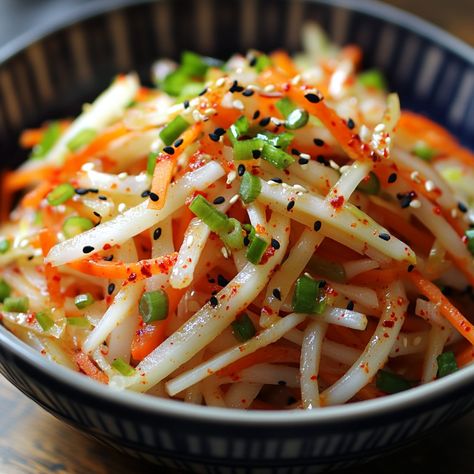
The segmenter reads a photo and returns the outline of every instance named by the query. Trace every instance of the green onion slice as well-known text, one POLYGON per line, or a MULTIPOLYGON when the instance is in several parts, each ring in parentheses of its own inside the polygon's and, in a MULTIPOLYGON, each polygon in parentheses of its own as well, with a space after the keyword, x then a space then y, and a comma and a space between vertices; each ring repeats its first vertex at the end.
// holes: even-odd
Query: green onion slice
POLYGON ((169 95, 176 97, 180 95, 183 89, 187 84, 192 82, 192 78, 184 71, 180 67, 166 76, 161 84, 162 90, 169 95))
POLYGON ((184 72, 190 76, 199 77, 203 77, 206 73, 209 67, 209 66, 205 61, 203 57, 193 52, 189 51, 184 51, 181 56, 181 65, 180 69, 184 72))
POLYGON ((8 312, 23 313, 27 312, 29 307, 29 299, 26 297, 6 297, 3 302, 4 304, 4 310, 8 312))
POLYGON ((164 144, 168 146, 172 144, 190 125, 184 118, 178 115, 160 131, 159 135, 164 144))
POLYGON ((272 65, 272 61, 271 61, 270 57, 264 54, 260 54, 256 60, 255 68, 258 73, 260 73, 272 65))
POLYGON ((278 109, 285 119, 285 127, 289 129, 298 129, 304 127, 308 123, 309 117, 308 112, 300 108, 287 98, 283 98, 276 103, 278 109))
POLYGON ((4 254, 10 249, 11 245, 9 240, 7 239, 4 239, 0 240, 0 254, 4 254))
POLYGON ((60 205, 64 203, 70 199, 75 195, 75 188, 69 183, 64 183, 59 185, 55 188, 47 195, 47 199, 48 203, 52 206, 56 206, 60 205))
POLYGON ((357 79, 359 83, 366 87, 383 91, 387 89, 387 84, 385 79, 383 75, 380 71, 375 69, 371 69, 361 73, 357 79))
POLYGON ((235 141, 233 144, 233 157, 235 161, 249 160, 257 158, 261 156, 264 144, 264 141, 258 138, 249 139, 240 141, 235 141))
POLYGON ((231 324, 233 334, 236 339, 242 342, 248 341, 250 339, 256 334, 256 330, 254 325, 247 313, 243 313, 233 322, 231 324))
POLYGON ((229 218, 223 213, 218 210, 201 195, 197 195, 189 206, 189 209, 207 225, 214 232, 220 234, 228 231, 231 227, 229 224, 229 218))
POLYGON ((149 176, 153 176, 156 165, 156 161, 157 159, 158 153, 154 152, 150 152, 148 156, 147 161, 147 169, 146 171, 149 176))
POLYGON ((111 366, 121 374, 121 375, 126 376, 131 376, 135 373, 135 369, 127 363, 121 358, 117 358, 112 362, 111 366))
POLYGON ((474 256, 474 229, 470 229, 465 231, 465 235, 467 239, 467 247, 471 254, 474 256))
POLYGON ((93 297, 90 293, 85 293, 87 294, 81 294, 76 296, 74 301, 75 305, 78 309, 84 309, 92 305, 95 301, 93 297))
POLYGON ((227 134, 232 144, 234 144, 242 136, 248 133, 250 128, 250 124, 248 120, 245 116, 241 116, 235 123, 231 125, 227 131, 227 134))
POLYGON ((333 281, 340 283, 345 283, 347 279, 344 267, 342 264, 335 262, 330 261, 316 255, 313 255, 310 260, 308 264, 308 268, 311 272, 319 276, 327 279, 333 281))
POLYGON ((67 144, 70 151, 74 152, 86 145, 90 143, 95 137, 97 133, 96 130, 92 129, 86 128, 77 133, 67 144))
POLYGON ((4 303, 4 302, 11 294, 11 287, 2 279, 0 279, 0 303, 4 303))
POLYGON ((421 141, 418 141, 415 145, 412 151, 413 155, 414 154, 425 161, 430 162, 434 157, 438 155, 438 151, 428 146, 425 142, 421 141))
POLYGON ((361 181, 357 187, 358 190, 370 195, 377 195, 380 191, 380 182, 377 176, 371 171, 368 176, 361 181))
POLYGON ((437 363, 438 367, 437 378, 441 378, 445 376, 455 372, 459 369, 453 352, 449 351, 441 354, 437 357, 437 363))
POLYGON ((320 291, 320 281, 304 275, 296 281, 292 303, 293 310, 298 313, 319 314, 324 310, 325 306, 324 300, 321 298, 320 291))
POLYGON ((66 238, 71 238, 93 228, 95 224, 89 219, 84 217, 78 216, 71 216, 65 220, 62 230, 66 238))
POLYGON ((41 327, 44 332, 49 331, 54 325, 54 320, 49 316, 48 312, 44 311, 36 313, 35 317, 37 321, 41 327))
POLYGON ((261 191, 261 183, 260 179, 256 176, 246 171, 242 177, 239 193, 244 203, 248 204, 254 201, 259 195, 261 191))
POLYGON ((256 235, 251 241, 247 249, 246 256, 247 260, 248 260, 255 265, 258 265, 268 246, 268 244, 265 240, 260 237, 256 235))
POLYGON ((193 98, 197 96, 202 92, 205 87, 204 82, 188 82, 182 87, 180 92, 177 97, 176 102, 182 102, 189 99, 193 98))
POLYGON ((230 230, 225 233, 220 233, 219 235, 223 242, 232 250, 241 250, 244 246, 244 240, 242 228, 241 223, 237 220, 233 218, 228 218, 228 224, 231 230, 230 230))
POLYGON ((91 325, 88 319, 84 317, 68 317, 70 318, 66 318, 66 324, 72 326, 77 327, 82 329, 86 329, 90 328, 91 325))
POLYGON ((30 156, 30 160, 38 160, 43 159, 46 155, 52 148, 59 138, 61 134, 61 128, 59 122, 52 122, 43 134, 40 142, 34 147, 30 156))
POLYGON ((284 132, 277 134, 272 133, 267 131, 264 132, 257 133, 256 138, 263 140, 274 146, 283 150, 286 150, 293 140, 294 136, 291 132, 284 132))
POLYGON ((160 320, 166 319, 168 312, 168 297, 165 291, 159 290, 144 293, 141 298, 139 304, 139 310, 144 322, 147 324, 160 320))
POLYGON ((293 157, 284 151, 266 142, 263 147, 262 154, 262 158, 270 163, 274 166, 279 169, 285 169, 289 166, 295 161, 293 157))
POLYGON ((391 394, 397 393, 409 389, 413 387, 413 383, 394 373, 384 370, 379 370, 376 375, 375 382, 378 389, 386 393, 391 394))

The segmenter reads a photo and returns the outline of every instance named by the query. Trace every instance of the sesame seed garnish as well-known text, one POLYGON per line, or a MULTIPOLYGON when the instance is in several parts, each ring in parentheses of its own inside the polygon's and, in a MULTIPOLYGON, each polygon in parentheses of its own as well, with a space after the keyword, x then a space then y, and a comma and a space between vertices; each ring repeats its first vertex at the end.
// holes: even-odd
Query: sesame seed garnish
POLYGON ((122 172, 118 174, 118 179, 123 180, 124 180, 128 177, 128 173, 124 172, 122 172))
POLYGON ((217 112, 218 111, 214 108, 210 107, 204 110, 204 115, 208 117, 209 117, 216 114, 217 112))
POLYGON ((416 171, 411 172, 410 175, 411 180, 417 183, 419 183, 421 182, 419 174, 419 172, 415 170, 416 171))
POLYGON ((387 178, 388 183, 393 183, 397 180, 397 176, 398 177, 396 173, 393 173, 389 175, 388 180, 387 178))
POLYGON ((295 191, 303 192, 301 193, 306 193, 308 192, 306 188, 299 184, 296 184, 292 186, 295 191))
POLYGON ((381 123, 380 123, 375 126, 374 131, 379 133, 380 132, 381 132, 385 130, 385 124, 381 123))
POLYGON ((204 95, 207 91, 208 90, 206 87, 204 90, 203 88, 203 92, 202 90, 198 95, 200 96, 204 95))
POLYGON ((260 111, 258 110, 256 110, 253 115, 253 119, 255 120, 259 118, 258 117, 260 116, 260 111))
POLYGON ((98 196, 98 199, 103 201, 107 201, 109 199, 105 196, 103 195, 99 195, 101 196, 98 196))
POLYGON ((119 203, 118 207, 118 211, 119 213, 123 213, 127 208, 126 204, 124 203, 119 203))
POLYGON ((247 89, 242 92, 242 94, 243 96, 248 97, 252 96, 254 93, 254 91, 250 89, 247 89))
POLYGON ((264 91, 265 92, 273 92, 275 89, 275 85, 271 84, 266 85, 263 89, 264 91))
POLYGON ((217 278, 217 282, 220 286, 225 287, 229 282, 223 275, 219 274, 217 278))
POLYGON ((288 204, 287 205, 287 211, 291 211, 295 205, 295 201, 293 199, 291 202, 290 200, 288 204))
POLYGON ((219 142, 220 138, 221 137, 214 133, 209 133, 209 137, 212 141, 217 142, 219 142))
POLYGON ((349 301, 346 307, 346 309, 352 311, 354 308, 354 303, 353 301, 349 301))
POLYGON ((259 125, 263 127, 267 126, 270 122, 270 117, 266 117, 264 118, 259 121, 259 125))
POLYGON ((253 57, 249 58, 249 65, 250 67, 254 67, 255 66, 257 62, 257 58, 255 56, 251 56, 253 57))
POLYGON ((94 247, 90 246, 84 246, 82 250, 84 254, 88 254, 94 251, 95 250, 94 247))
POLYGON ((466 213, 468 210, 467 206, 463 203, 462 202, 458 202, 458 208, 462 213, 466 213))
POLYGON ((429 180, 428 179, 425 183, 425 187, 426 191, 430 192, 434 190, 436 186, 435 185, 433 181, 429 180))
POLYGON ((304 97, 311 103, 318 103, 322 100, 321 99, 317 94, 312 93, 308 93, 307 95, 306 93, 304 97))
POLYGON ((452 208, 454 209, 451 209, 450 214, 453 219, 457 218, 458 216, 458 210, 456 208, 452 208))
POLYGON ((300 153, 300 155, 299 155, 301 158, 310 160, 311 156, 309 154, 305 153, 300 153))
POLYGON ((219 80, 218 78, 215 84, 217 87, 221 87, 226 81, 224 77, 220 77, 219 80))
POLYGON ((227 249, 225 248, 227 247, 222 247, 221 250, 221 252, 224 258, 228 259, 229 257, 229 253, 227 249))
POLYGON ((280 244, 277 239, 272 238, 271 241, 271 245, 274 249, 278 250, 280 248, 280 244))
POLYGON ((225 134, 225 129, 220 127, 219 127, 214 130, 214 134, 218 136, 221 136, 225 134))
POLYGON ((383 232, 379 234, 379 238, 385 241, 389 241, 391 237, 390 234, 383 232))
POLYGON ((147 198, 149 196, 150 192, 150 190, 146 190, 142 192, 141 195, 142 198, 147 198))
POLYGON ((257 159, 261 157, 261 151, 259 149, 256 149, 252 150, 252 155, 254 159, 257 159))
POLYGON ((238 81, 236 80, 234 80, 231 87, 229 88, 229 92, 233 93, 237 92, 241 92, 244 91, 244 87, 238 85, 238 81))
POLYGON ((276 183, 280 184, 282 183, 282 179, 277 177, 273 177, 275 178, 271 178, 270 181, 276 183))
POLYGON ((415 268, 414 265, 410 264, 407 269, 408 272, 412 272, 414 269, 415 268))
POLYGON ((190 104, 189 100, 185 100, 183 103, 184 109, 185 109, 189 108, 190 104))
POLYGON ((335 170, 339 170, 340 168, 340 166, 333 160, 329 160, 329 164, 331 168, 335 170))
POLYGON ((218 305, 218 301, 216 296, 212 296, 209 301, 210 305, 214 308, 218 305))
POLYGON ((217 197, 213 200, 213 204, 217 205, 221 204, 225 202, 225 198, 223 196, 219 196, 217 197))
POLYGON ((101 214, 96 211, 93 211, 94 216, 98 217, 100 219, 102 218, 101 214))
POLYGON ((314 222, 313 228, 315 231, 319 231, 321 229, 322 225, 321 221, 318 220, 314 222))
POLYGON ((245 174, 246 169, 244 165, 243 164, 239 164, 237 171, 238 175, 239 176, 243 176, 244 172, 245 174))
POLYGON ((411 201, 409 205, 411 208, 415 208, 416 209, 421 207, 421 201, 417 199, 415 199, 411 201))
POLYGON ((352 130, 353 129, 355 128, 355 123, 353 119, 352 118, 348 118, 347 123, 347 127, 352 130))
POLYGON ((234 181, 237 176, 237 175, 236 171, 233 170, 229 172, 227 176, 226 184, 230 184, 234 181))
POLYGON ((110 295, 115 291, 115 285, 114 283, 110 283, 107 288, 107 292, 109 296, 110 295))
POLYGON ((313 138, 313 141, 315 145, 320 147, 324 146, 324 142, 323 140, 319 138, 315 138, 314 140, 313 138))
POLYGON ((149 197, 151 201, 156 202, 159 200, 159 196, 155 193, 154 192, 150 192, 149 197))
POLYGON ((244 106, 243 102, 240 100, 234 100, 232 103, 233 107, 236 109, 240 110, 244 110, 245 107, 244 106))
POLYGON ((270 122, 277 127, 279 127, 283 124, 282 123, 279 119, 275 117, 271 117, 270 122))
POLYGON ((291 154, 296 155, 294 156, 299 156, 301 153, 298 149, 294 148, 291 149, 291 154))
POLYGON ((81 195, 85 195, 89 192, 88 189, 82 188, 76 188, 75 191, 76 194, 81 195))
POLYGON ((230 198, 229 201, 230 204, 234 204, 239 198, 240 197, 239 194, 236 194, 230 198))
POLYGON ((166 154, 173 155, 175 152, 174 148, 171 146, 167 146, 163 148, 163 150, 166 154))
POLYGON ((281 301, 281 294, 280 289, 276 288, 275 288, 272 293, 275 298, 280 301, 281 301))
POLYGON ((162 228, 160 227, 158 227, 154 230, 153 234, 153 238, 155 241, 159 239, 162 233, 162 228))
POLYGON ((309 163, 309 159, 300 157, 298 160, 298 163, 301 165, 305 165, 309 163))
POLYGON ((177 139, 174 143, 174 147, 176 148, 180 146, 183 142, 184 141, 183 138, 181 138, 177 139))

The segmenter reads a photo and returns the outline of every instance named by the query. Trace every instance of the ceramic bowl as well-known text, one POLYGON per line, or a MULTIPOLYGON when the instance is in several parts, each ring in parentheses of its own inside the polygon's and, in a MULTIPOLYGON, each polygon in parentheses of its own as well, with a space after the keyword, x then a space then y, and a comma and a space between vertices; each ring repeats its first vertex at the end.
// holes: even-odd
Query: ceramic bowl
MULTIPOLYGON (((183 0, 150 2, 128 1, 96 1, 60 11, 47 24, 39 25, 14 41, 0 48, 0 150, 3 167, 18 164, 22 157, 17 150, 18 131, 25 127, 38 125, 44 119, 77 113, 82 103, 93 98, 119 72, 137 70, 146 80, 153 59, 164 56, 177 56, 183 48, 225 58, 233 52, 253 47, 264 50, 282 47, 292 50, 299 48, 299 35, 302 23, 309 19, 319 22, 335 42, 355 42, 364 49, 366 65, 381 68, 389 79, 391 89, 399 91, 404 106, 425 113, 443 124, 468 146, 474 148, 474 52, 471 48, 425 22, 387 6, 362 1, 220 0, 183 0)), ((305 473, 341 468, 359 460, 366 460, 403 445, 474 408, 474 366, 468 367, 439 381, 382 399, 313 411, 249 412, 192 406, 133 393, 119 393, 47 361, 0 326, 0 372, 20 390, 52 414, 95 438, 129 454, 169 467, 205 473, 305 473)))

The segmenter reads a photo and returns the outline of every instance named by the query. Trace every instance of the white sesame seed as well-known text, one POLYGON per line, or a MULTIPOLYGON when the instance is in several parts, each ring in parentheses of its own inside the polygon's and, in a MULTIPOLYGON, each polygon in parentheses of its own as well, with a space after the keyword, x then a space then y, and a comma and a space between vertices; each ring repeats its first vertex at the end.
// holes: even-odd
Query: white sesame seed
POLYGON ((345 166, 340 167, 340 172, 342 173, 346 173, 350 168, 351 167, 347 165, 343 165, 345 166))
POLYGON ((271 84, 266 85, 263 89, 264 91, 265 92, 273 92, 275 89, 275 85, 271 84))
POLYGON ((118 179, 120 180, 124 180, 128 177, 128 173, 124 172, 120 172, 122 173, 118 174, 118 179))
POLYGON ((451 209, 450 213, 452 218, 456 218, 458 217, 458 213, 457 209, 453 208, 454 209, 451 209))
POLYGON ((267 183, 270 186, 278 186, 276 185, 280 184, 272 180, 268 180, 267 183))
POLYGON ((206 110, 205 108, 204 115, 209 116, 215 115, 217 112, 215 108, 207 108, 206 110))
POLYGON ((202 117, 199 111, 197 110, 193 110, 192 115, 193 120, 196 122, 202 121, 202 117))
POLYGON ((421 181, 419 176, 419 172, 415 170, 416 171, 411 172, 410 176, 411 180, 417 183, 420 183, 421 181))
POLYGON ((414 346, 418 346, 421 343, 422 339, 420 336, 418 336, 414 338, 413 343, 414 346))
POLYGON ((117 208, 119 213, 123 213, 127 208, 126 204, 124 203, 120 203, 117 208))
POLYGON ((429 180, 428 179, 425 183, 425 189, 429 192, 433 191, 435 189, 435 185, 433 181, 429 180))
POLYGON ((194 240, 194 236, 193 235, 189 235, 186 240, 186 243, 187 247, 190 247, 192 244, 194 240))
POLYGON ((301 76, 302 75, 298 74, 292 78, 291 81, 292 85, 298 85, 301 80, 301 76))
POLYGON ((303 164, 299 167, 301 167, 301 169, 306 170, 308 168, 308 164, 303 164))
POLYGON ((295 184, 293 187, 293 189, 296 191, 300 191, 298 192, 304 193, 308 192, 307 189, 302 186, 298 184, 295 184))
POLYGON ((29 246, 29 240, 25 238, 26 239, 22 239, 19 243, 19 247, 21 248, 25 248, 29 246))
POLYGON ((237 175, 236 171, 234 170, 233 170, 229 172, 227 176, 226 184, 230 184, 236 179, 237 175))
POLYGON ((220 87, 224 85, 226 81, 224 77, 220 77, 222 78, 217 79, 216 84, 217 87, 220 87))
POLYGON ((403 345, 405 348, 408 347, 408 340, 406 336, 404 336, 403 338, 402 336, 402 341, 403 345))
POLYGON ((89 171, 93 170, 95 166, 94 163, 86 163, 80 168, 84 171, 89 171))
POLYGON ((311 156, 309 154, 305 153, 300 153, 299 157, 305 159, 309 159, 307 160, 311 159, 311 156))
POLYGON ((249 84, 247 87, 247 89, 255 91, 259 91, 260 89, 261 88, 257 85, 253 84, 249 84))
POLYGON ((282 187, 286 189, 287 188, 289 188, 289 185, 287 183, 283 182, 281 185, 282 187))
POLYGON ((229 258, 229 254, 228 250, 224 247, 222 247, 221 250, 221 252, 224 257, 224 258, 228 259, 229 258))
POLYGON ((421 206, 421 201, 417 199, 413 199, 413 200, 409 202, 411 203, 408 205, 412 208, 420 208, 421 206))
POLYGON ((242 101, 240 100, 233 100, 232 104, 234 108, 240 110, 244 110, 244 105, 242 101))
POLYGON ((236 194, 230 198, 229 201, 230 204, 234 204, 239 198, 240 196, 237 194, 236 194))
POLYGON ((271 117, 270 121, 276 126, 278 127, 282 125, 282 123, 279 119, 275 117, 271 117))
POLYGON ((333 169, 338 170, 340 169, 340 167, 335 161, 331 160, 329 160, 330 167, 333 169))
POLYGON ((374 131, 379 133, 385 130, 385 124, 381 123, 380 123, 375 126, 374 131))

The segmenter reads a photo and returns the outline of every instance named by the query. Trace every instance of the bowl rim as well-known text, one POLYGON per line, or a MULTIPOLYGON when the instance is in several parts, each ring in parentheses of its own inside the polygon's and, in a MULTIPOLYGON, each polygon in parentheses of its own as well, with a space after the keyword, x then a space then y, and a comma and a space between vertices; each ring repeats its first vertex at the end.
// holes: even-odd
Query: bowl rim
MULTIPOLYGON (((85 392, 92 397, 158 415, 164 415, 191 421, 219 424, 231 423, 235 426, 246 426, 258 424, 267 427, 289 423, 300 426, 319 423, 342 423, 348 420, 352 422, 370 417, 381 417, 407 409, 413 409, 448 396, 455 391, 465 389, 466 382, 474 382, 474 364, 444 378, 400 393, 381 398, 344 405, 326 407, 322 410, 254 411, 237 410, 190 405, 177 401, 148 396, 130 391, 120 391, 100 384, 81 374, 61 366, 44 358, 37 352, 0 325, 0 344, 18 357, 60 383, 73 387, 78 392, 85 392)), ((340 7, 366 14, 383 21, 404 28, 441 46, 474 65, 474 48, 436 26, 409 13, 392 6, 369 0, 302 0, 312 3, 318 3, 334 7, 340 7)), ((99 0, 69 9, 61 16, 45 24, 36 26, 23 34, 0 47, 0 67, 7 61, 32 44, 54 33, 72 25, 111 11, 141 4, 153 3, 155 0, 99 0)))

